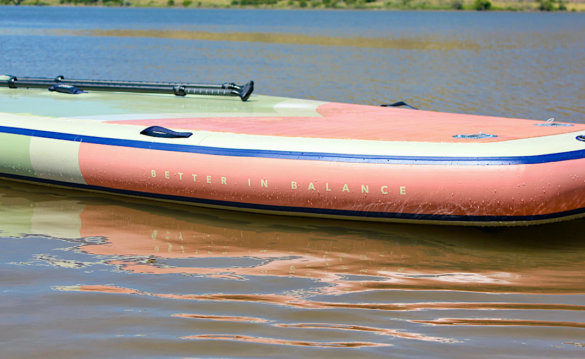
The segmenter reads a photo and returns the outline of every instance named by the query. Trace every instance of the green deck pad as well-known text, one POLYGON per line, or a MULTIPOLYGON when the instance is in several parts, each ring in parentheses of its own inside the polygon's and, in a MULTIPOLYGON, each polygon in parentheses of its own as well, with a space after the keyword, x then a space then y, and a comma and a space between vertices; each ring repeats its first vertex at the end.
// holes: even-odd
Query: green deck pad
POLYGON ((276 115, 293 116, 307 116, 321 102, 301 100, 297 100, 308 105, 304 110, 294 106, 275 109, 276 104, 289 102, 287 98, 258 95, 253 95, 247 102, 243 102, 237 97, 201 96, 176 96, 172 94, 151 94, 91 91, 87 93, 75 95, 50 92, 42 89, 15 89, 1 88, 0 93, 0 112, 56 117, 73 117, 142 114, 179 114, 214 117, 214 115, 225 116, 232 114, 240 116, 272 116, 276 115))

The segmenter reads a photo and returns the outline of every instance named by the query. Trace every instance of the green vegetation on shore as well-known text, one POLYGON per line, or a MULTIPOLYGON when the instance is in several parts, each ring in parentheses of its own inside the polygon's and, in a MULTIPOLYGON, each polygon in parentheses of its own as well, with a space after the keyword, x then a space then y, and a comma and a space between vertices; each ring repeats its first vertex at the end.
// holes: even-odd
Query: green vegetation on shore
POLYGON ((275 8, 336 9, 364 9, 387 10, 459 10, 498 11, 585 11, 585 0, 450 0, 0 0, 0 4, 7 5, 44 5, 57 6, 61 5, 102 6, 158 7, 184 7, 207 8, 275 8))

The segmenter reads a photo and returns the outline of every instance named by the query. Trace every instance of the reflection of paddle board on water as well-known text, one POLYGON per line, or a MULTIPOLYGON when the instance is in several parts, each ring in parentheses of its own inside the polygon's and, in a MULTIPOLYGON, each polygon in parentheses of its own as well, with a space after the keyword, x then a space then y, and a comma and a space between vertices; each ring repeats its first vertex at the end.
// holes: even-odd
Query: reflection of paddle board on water
MULTIPOLYGON (((96 260, 118 266, 122 270, 138 273, 179 273, 210 276, 298 276, 332 284, 328 291, 337 292, 390 289, 428 289, 476 291, 552 293, 579 293, 585 291, 585 284, 581 279, 585 250, 585 241, 576 239, 574 234, 583 229, 582 220, 540 227, 487 229, 463 227, 445 227, 370 223, 365 229, 362 223, 351 221, 342 222, 317 219, 279 217, 177 206, 124 198, 117 198, 14 182, 0 183, 0 237, 33 238, 43 236, 32 248, 46 254, 47 237, 69 242, 78 247, 80 252, 98 256, 96 260)), ((70 260, 66 251, 58 250, 55 255, 42 255, 45 260, 67 264, 70 260)))
POLYGON ((541 223, 581 217, 585 212, 585 125, 432 112, 418 110, 312 101, 257 95, 250 96, 254 84, 186 85, 163 83, 138 83, 31 78, 5 77, 0 82, 8 86, 0 91, 0 175, 5 178, 219 208, 288 215, 350 219, 448 224, 503 225, 541 223))

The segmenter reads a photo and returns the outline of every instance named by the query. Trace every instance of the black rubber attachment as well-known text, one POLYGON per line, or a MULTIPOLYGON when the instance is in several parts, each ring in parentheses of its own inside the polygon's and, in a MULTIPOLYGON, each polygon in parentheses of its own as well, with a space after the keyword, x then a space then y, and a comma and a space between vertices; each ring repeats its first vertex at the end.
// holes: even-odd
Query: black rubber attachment
POLYGON ((48 89, 48 90, 52 92, 56 92, 68 94, 76 94, 87 93, 77 87, 71 85, 57 84, 52 86, 48 89))
POLYGON ((399 101, 391 104, 383 104, 380 106, 385 107, 401 107, 403 106, 411 109, 418 110, 418 108, 416 108, 410 105, 403 101, 399 101))
POLYGON ((9 88, 13 88, 13 89, 17 88, 16 83, 18 81, 17 77, 13 76, 11 76, 8 81, 7 84, 9 88))
POLYGON ((152 126, 147 128, 140 132, 140 134, 153 137, 168 138, 188 138, 194 133, 190 132, 180 132, 174 131, 164 127, 158 126, 152 126))
POLYGON ((174 86, 173 89, 174 94, 177 96, 186 96, 187 93, 184 86, 174 86))

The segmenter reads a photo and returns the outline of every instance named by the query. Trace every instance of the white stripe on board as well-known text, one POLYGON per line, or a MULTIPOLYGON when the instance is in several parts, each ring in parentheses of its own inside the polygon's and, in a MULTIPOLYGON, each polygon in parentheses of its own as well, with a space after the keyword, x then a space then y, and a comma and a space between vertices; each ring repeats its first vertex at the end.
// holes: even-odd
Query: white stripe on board
POLYGON ((82 184, 86 184, 80 170, 78 153, 79 154, 80 143, 76 142, 36 137, 31 137, 30 150, 30 157, 33 168, 37 177, 39 178, 55 180, 82 184))

